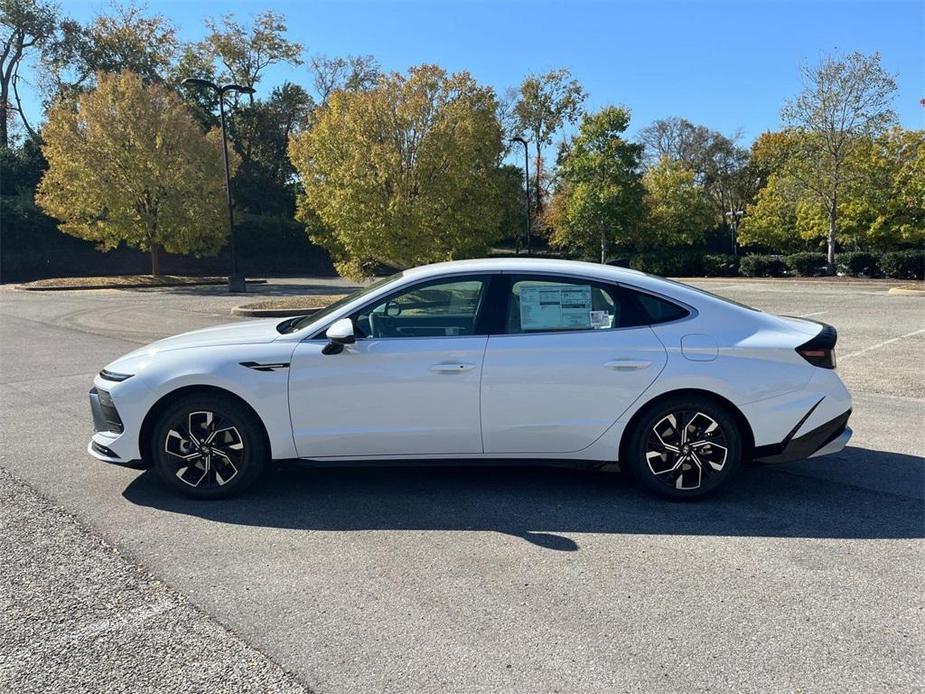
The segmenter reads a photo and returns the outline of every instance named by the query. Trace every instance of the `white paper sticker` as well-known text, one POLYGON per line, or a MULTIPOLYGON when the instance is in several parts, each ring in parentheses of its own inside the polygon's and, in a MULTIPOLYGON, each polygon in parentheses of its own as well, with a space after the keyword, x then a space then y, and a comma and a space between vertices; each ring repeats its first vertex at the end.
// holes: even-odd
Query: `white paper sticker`
POLYGON ((592 310, 590 313, 590 327, 595 328, 610 327, 610 319, 607 311, 601 310, 596 311, 592 310))
POLYGON ((527 331, 559 329, 586 329, 591 327, 591 287, 586 285, 559 285, 557 286, 529 286, 521 288, 520 307, 521 329, 527 331))

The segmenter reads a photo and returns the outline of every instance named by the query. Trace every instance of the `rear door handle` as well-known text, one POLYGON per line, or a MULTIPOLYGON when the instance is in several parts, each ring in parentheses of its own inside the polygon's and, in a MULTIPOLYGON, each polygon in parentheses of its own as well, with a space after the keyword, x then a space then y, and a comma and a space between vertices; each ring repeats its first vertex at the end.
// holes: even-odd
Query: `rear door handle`
POLYGON ((649 367, 652 363, 651 361, 647 361, 630 359, 615 359, 605 363, 604 367, 612 370, 621 371, 628 371, 644 369, 649 367))
POLYGON ((458 362, 447 362, 432 365, 430 368, 431 372, 445 374, 466 372, 474 369, 476 365, 474 364, 458 362))

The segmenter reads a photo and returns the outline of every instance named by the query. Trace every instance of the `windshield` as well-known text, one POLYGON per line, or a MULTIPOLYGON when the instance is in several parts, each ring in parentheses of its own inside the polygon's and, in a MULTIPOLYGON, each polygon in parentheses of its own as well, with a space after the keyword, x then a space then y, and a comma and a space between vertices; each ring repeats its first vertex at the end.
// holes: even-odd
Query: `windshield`
POLYGON ((284 321, 277 326, 277 330, 282 333, 292 333, 305 327, 332 314, 350 302, 374 291, 400 278, 404 274, 400 272, 387 277, 381 278, 366 287, 359 290, 330 304, 324 308, 312 314, 284 321))

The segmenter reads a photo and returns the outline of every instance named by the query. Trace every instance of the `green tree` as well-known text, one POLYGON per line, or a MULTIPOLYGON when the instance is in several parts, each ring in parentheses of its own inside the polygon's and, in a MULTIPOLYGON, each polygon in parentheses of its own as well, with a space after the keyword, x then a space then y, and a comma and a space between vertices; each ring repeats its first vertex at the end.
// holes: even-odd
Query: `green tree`
POLYGON ((611 245, 627 242, 635 234, 644 209, 644 189, 638 172, 642 150, 641 145, 628 142, 623 136, 630 122, 628 110, 618 107, 608 107, 595 114, 583 116, 577 134, 560 154, 558 173, 559 187, 552 203, 549 217, 553 227, 551 244, 587 255, 599 255, 601 264, 605 262, 611 245))
POLYGON ((714 214, 708 194, 702 185, 697 182, 695 172, 685 166, 683 162, 664 156, 656 165, 648 168, 644 176, 646 216, 643 226, 644 233, 639 238, 639 246, 660 245, 673 246, 696 243, 703 240, 705 230, 712 225, 714 214))
POLYGON ((274 89, 267 100, 258 100, 250 105, 242 105, 235 109, 233 118, 229 119, 231 136, 242 159, 234 180, 235 203, 239 206, 255 214, 271 213, 284 214, 291 218, 295 214, 296 173, 287 155, 289 136, 302 131, 306 127, 315 103, 303 87, 287 82, 274 89))
MULTIPOLYGON (((221 79, 243 85, 254 86, 259 82, 265 69, 277 63, 301 64, 302 44, 288 40, 285 36, 287 29, 284 16, 269 10, 257 14, 249 28, 237 22, 232 14, 225 15, 220 22, 208 19, 207 26, 210 32, 205 41, 211 53, 221 64, 223 68, 221 79)), ((253 103, 254 98, 251 94, 249 102, 253 103)))
POLYGON ((341 272, 354 277, 369 274, 377 261, 399 267, 482 254, 496 238, 506 204, 500 193, 507 187, 499 182, 499 164, 503 149, 493 90, 478 86, 468 73, 448 74, 437 66, 423 66, 411 69, 407 75, 394 74, 381 78, 374 89, 356 92, 336 91, 314 120, 311 129, 291 137, 290 156, 306 192, 299 199, 297 217, 309 227, 311 238, 330 251, 341 272))
MULTIPOLYGON (((837 214, 838 224, 835 241, 845 247, 885 250, 901 245, 925 242, 925 132, 896 128, 875 138, 860 138, 853 142, 849 154, 841 163, 837 214)), ((826 199, 803 183, 815 169, 805 158, 806 146, 799 141, 809 136, 794 130, 777 133, 766 133, 757 140, 753 148, 753 160, 766 181, 749 210, 743 226, 743 240, 789 251, 828 245, 830 233, 830 213, 826 199)))
POLYGON ((28 122, 22 109, 18 88, 19 70, 30 50, 44 47, 56 32, 59 20, 57 7, 53 4, 34 0, 0 0, 0 147, 9 147, 9 125, 12 119, 10 114, 15 112, 32 138, 36 134, 28 122))
POLYGON ((811 191, 825 210, 827 218, 827 260, 830 272, 834 272, 840 198, 849 173, 844 168, 858 142, 879 135, 896 120, 890 106, 896 87, 894 79, 882 67, 879 54, 868 56, 855 52, 842 59, 828 57, 815 67, 803 66, 804 87, 801 92, 784 106, 781 116, 785 124, 802 135, 794 141, 797 149, 790 159, 789 175, 798 179, 807 190, 811 191))
POLYGON ((159 274, 158 252, 161 247, 172 253, 215 253, 223 245, 226 234, 224 218, 224 174, 217 132, 205 136, 177 95, 160 84, 145 85, 140 75, 127 72, 96 75, 97 88, 80 96, 75 108, 63 103, 52 108, 43 131, 43 153, 50 165, 37 189, 36 202, 48 214, 60 220, 62 232, 97 242, 102 249, 112 249, 121 242, 151 252, 152 274, 159 274))
POLYGON ((139 75, 145 83, 163 82, 170 75, 179 50, 176 27, 163 15, 147 15, 144 9, 133 4, 115 6, 111 14, 100 14, 86 26, 72 20, 64 20, 55 41, 47 46, 42 55, 44 89, 50 103, 62 98, 73 100, 81 93, 93 88, 96 75, 100 73, 114 73, 129 71, 139 75))
POLYGON ((753 198, 758 188, 758 175, 752 167, 748 150, 736 144, 737 136, 729 137, 701 125, 696 125, 683 118, 673 117, 658 120, 640 132, 639 139, 645 147, 644 162, 647 168, 654 167, 665 158, 678 163, 693 174, 706 193, 713 209, 713 224, 737 230, 739 221, 746 206, 753 198))
POLYGON ((521 84, 519 97, 513 107, 516 133, 525 136, 535 146, 535 182, 533 187, 538 215, 542 212, 544 191, 544 148, 552 144, 554 135, 566 124, 572 124, 578 121, 586 95, 580 83, 572 78, 568 69, 560 68, 541 75, 528 75, 521 84))

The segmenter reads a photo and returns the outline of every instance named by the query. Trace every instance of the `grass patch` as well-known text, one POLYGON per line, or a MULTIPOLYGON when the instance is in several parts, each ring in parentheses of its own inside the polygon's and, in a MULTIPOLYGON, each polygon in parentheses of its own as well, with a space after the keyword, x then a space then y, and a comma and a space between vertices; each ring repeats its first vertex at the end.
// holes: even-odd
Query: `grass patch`
POLYGON ((75 277, 43 279, 17 285, 18 289, 33 290, 60 290, 85 289, 130 288, 186 286, 207 285, 218 285, 227 283, 227 278, 215 276, 207 277, 198 277, 167 275, 126 275, 124 276, 113 276, 75 277))
POLYGON ((322 295, 305 295, 281 297, 245 304, 238 308, 250 310, 279 310, 302 309, 316 309, 323 308, 345 296, 344 294, 328 295, 322 295))

